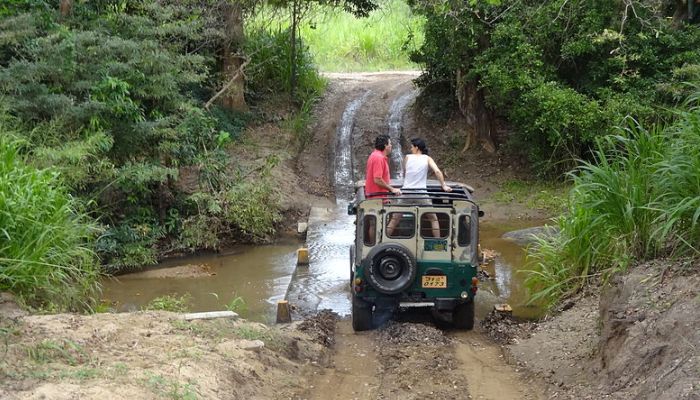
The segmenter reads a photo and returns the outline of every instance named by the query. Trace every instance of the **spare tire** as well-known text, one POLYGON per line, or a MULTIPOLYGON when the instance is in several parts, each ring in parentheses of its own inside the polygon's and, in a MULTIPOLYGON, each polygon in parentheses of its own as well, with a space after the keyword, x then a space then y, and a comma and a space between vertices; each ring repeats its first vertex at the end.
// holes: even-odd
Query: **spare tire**
POLYGON ((379 292, 385 294, 396 294, 401 292, 410 287, 413 283, 415 279, 417 271, 417 265, 414 258, 406 247, 399 244, 391 243, 383 243, 373 248, 363 262, 366 279, 373 288, 379 292))

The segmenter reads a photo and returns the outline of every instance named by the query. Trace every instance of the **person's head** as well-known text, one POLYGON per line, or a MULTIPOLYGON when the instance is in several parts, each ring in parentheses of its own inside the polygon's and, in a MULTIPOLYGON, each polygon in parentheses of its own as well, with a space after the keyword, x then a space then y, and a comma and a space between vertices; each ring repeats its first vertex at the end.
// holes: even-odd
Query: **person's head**
POLYGON ((389 152, 391 149, 391 144, 389 136, 385 134, 384 134, 377 136, 375 140, 374 148, 381 151, 385 151, 388 147, 389 152))
POLYGON ((411 140, 412 149, 411 149, 414 154, 416 149, 418 151, 422 154, 427 155, 429 151, 426 144, 424 140, 419 138, 415 138, 411 140))

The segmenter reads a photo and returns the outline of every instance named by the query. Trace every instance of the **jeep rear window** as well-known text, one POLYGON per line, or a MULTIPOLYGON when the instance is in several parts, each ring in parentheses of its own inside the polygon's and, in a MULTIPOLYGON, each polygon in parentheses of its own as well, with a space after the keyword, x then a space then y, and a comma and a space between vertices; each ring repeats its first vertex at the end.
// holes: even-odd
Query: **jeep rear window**
POLYGON ((471 225, 470 216, 466 215, 460 215, 458 221, 458 246, 466 246, 470 245, 471 241, 471 225))
POLYGON ((376 242, 376 216, 372 215, 366 215, 363 219, 363 242, 365 246, 374 246, 376 242))
POLYGON ((414 237, 415 231, 415 216, 413 213, 405 212, 389 212, 386 217, 386 227, 385 231, 387 237, 397 239, 408 239, 414 237))
POLYGON ((446 238, 449 236, 450 224, 450 219, 447 213, 431 213, 422 213, 420 220, 420 233, 422 238, 446 238))

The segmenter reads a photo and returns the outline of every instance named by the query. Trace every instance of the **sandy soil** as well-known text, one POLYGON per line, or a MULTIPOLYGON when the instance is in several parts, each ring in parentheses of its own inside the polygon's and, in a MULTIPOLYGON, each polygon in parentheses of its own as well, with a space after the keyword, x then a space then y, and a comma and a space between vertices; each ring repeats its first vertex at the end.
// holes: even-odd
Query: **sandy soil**
POLYGON ((4 340, 0 365, 0 399, 151 399, 165 398, 180 399, 258 399, 289 398, 305 384, 304 379, 297 379, 310 364, 324 362, 325 348, 308 334, 296 329, 298 325, 285 326, 280 329, 243 321, 217 320, 185 321, 177 314, 162 312, 140 312, 117 314, 75 315, 64 314, 27 316, 13 319, 0 317, 0 337, 4 340))

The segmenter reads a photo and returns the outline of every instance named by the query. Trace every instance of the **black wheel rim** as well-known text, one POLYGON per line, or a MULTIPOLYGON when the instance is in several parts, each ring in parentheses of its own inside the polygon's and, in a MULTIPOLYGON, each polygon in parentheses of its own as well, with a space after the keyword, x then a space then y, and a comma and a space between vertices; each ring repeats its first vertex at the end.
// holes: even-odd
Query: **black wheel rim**
POLYGON ((403 269, 401 260, 395 257, 388 256, 382 258, 379 263, 378 267, 378 271, 382 278, 386 280, 394 280, 401 276, 403 269))

